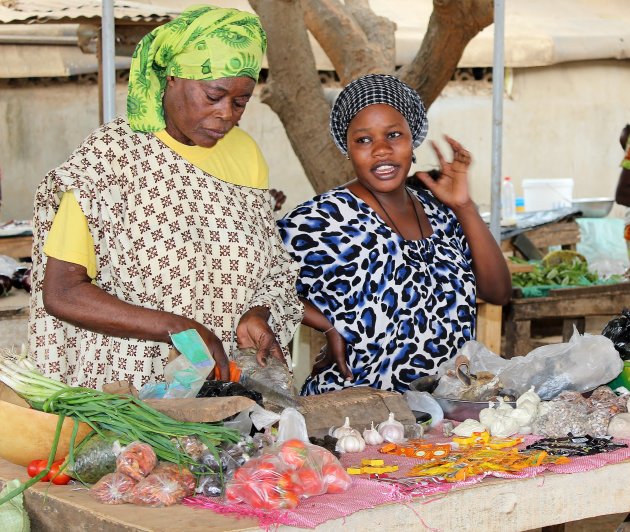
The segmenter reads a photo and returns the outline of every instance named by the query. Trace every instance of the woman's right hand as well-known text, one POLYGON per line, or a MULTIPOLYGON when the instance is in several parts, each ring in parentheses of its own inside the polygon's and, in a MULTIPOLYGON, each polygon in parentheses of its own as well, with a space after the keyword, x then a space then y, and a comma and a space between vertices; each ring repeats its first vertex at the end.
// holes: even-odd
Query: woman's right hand
POLYGON ((209 377, 210 379, 214 374, 218 380, 229 381, 229 361, 221 341, 214 333, 202 325, 198 324, 195 328, 208 348, 215 362, 215 372, 211 372, 209 377))
POLYGON ((352 381, 353 375, 347 364, 346 357, 346 342, 342 335, 334 329, 330 329, 326 334, 327 343, 321 351, 319 355, 316 359, 312 370, 311 375, 314 376, 321 372, 321 370, 335 363, 339 371, 346 381, 352 381))

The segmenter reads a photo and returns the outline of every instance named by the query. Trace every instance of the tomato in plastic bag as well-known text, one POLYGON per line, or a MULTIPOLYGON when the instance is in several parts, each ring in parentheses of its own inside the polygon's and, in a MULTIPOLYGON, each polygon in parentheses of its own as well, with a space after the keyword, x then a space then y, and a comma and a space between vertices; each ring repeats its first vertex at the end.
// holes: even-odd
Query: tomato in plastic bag
POLYGON ((137 441, 131 443, 122 449, 116 460, 116 467, 117 471, 123 473, 137 481, 141 480, 149 474, 155 467, 157 463, 157 457, 153 449, 150 445, 137 441))
POLYGON ((139 481, 131 493, 130 502, 137 505, 156 507, 167 506, 179 503, 183 498, 193 495, 195 490, 196 480, 193 474, 186 468, 177 464, 161 463, 145 478, 139 481))
POLYGON ((341 493, 347 490, 353 481, 335 457, 326 449, 297 440, 289 440, 272 448, 268 453, 249 461, 235 472, 233 479, 229 481, 225 491, 226 500, 233 503, 242 502, 252 507, 262 509, 291 509, 297 506, 300 499, 327 493, 341 493))
POLYGON ((135 480, 120 472, 108 473, 100 479, 90 490, 91 495, 98 501, 105 504, 122 504, 128 501, 129 495, 137 484, 135 480))

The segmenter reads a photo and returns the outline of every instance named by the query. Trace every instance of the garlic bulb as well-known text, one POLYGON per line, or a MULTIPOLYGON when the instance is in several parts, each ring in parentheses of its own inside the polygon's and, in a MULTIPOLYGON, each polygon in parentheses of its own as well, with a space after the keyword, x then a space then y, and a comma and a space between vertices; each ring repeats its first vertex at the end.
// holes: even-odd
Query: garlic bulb
POLYGON ((493 403, 490 403, 489 407, 481 410, 479 413, 479 421, 484 427, 488 428, 490 424, 496 416, 496 409, 493 408, 493 403))
POLYGON ((346 435, 352 434, 356 435, 360 437, 359 431, 351 427, 349 423, 349 417, 346 417, 344 425, 336 428, 332 427, 329 430, 329 435, 338 439, 346 435))
POLYGON ((536 414, 533 414, 528 410, 524 408, 515 408, 509 413, 509 417, 515 420, 520 427, 530 425, 534 418, 536 414))
POLYGON ((347 434, 340 437, 337 442, 335 448, 337 452, 344 453, 354 453, 363 451, 365 448, 365 442, 361 436, 357 434, 347 434))
POLYGON ((489 428, 490 432, 492 436, 501 437, 507 437, 511 436, 515 434, 519 431, 519 427, 518 422, 514 419, 507 416, 499 416, 492 422, 489 428))
POLYGON ((364 430, 363 435, 364 442, 368 445, 378 445, 383 443, 384 439, 374 427, 374 422, 371 423, 371 428, 364 430))
POLYGON ((537 417, 538 413, 539 405, 541 403, 535 403, 529 400, 526 400, 521 402, 521 403, 517 405, 517 409, 521 409, 529 412, 533 420, 533 418, 537 417))
POLYGON ((513 407, 506 402, 505 401, 503 397, 498 397, 498 403, 497 410, 507 410, 505 411, 513 410, 513 407))
POLYGON ((614 416, 610 419, 607 431, 607 434, 612 436, 616 438, 626 439, 630 438, 630 413, 621 413, 614 416))
MULTIPOLYGON (((480 411, 479 418, 481 423, 485 426, 492 436, 503 437, 508 437, 519 432, 520 425, 518 421, 519 417, 525 421, 525 416, 529 417, 528 413, 524 410, 517 411, 505 403, 500 403, 497 408, 490 407, 480 411)), ((523 424, 528 425, 529 421, 523 424)))
POLYGON ((533 385, 529 390, 521 395, 516 401, 516 407, 521 407, 522 402, 528 401, 536 405, 541 402, 540 397, 535 393, 533 385))
POLYGON ((453 429, 452 433, 458 436, 465 437, 470 437, 474 433, 478 433, 486 431, 486 427, 481 423, 473 419, 466 419, 466 420, 453 429))
POLYGON ((401 443, 404 439, 404 426, 399 421, 395 420, 394 413, 390 412, 388 420, 385 421, 379 424, 377 428, 378 433, 387 441, 394 443, 401 443))

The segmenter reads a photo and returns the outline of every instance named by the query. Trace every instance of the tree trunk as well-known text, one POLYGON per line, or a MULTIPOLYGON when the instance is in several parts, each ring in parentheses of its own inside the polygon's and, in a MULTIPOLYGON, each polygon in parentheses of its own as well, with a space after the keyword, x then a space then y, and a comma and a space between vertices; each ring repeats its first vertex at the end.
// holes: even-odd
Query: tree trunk
POLYGON ((276 112, 283 124, 292 146, 316 192, 323 192, 346 181, 352 168, 335 146, 330 137, 328 124, 329 120, 330 106, 325 98, 308 37, 300 0, 250 0, 250 4, 260 17, 268 38, 267 57, 271 74, 262 95, 262 101, 267 104, 276 112))
POLYGON ((400 78, 418 91, 428 109, 435 100, 451 78, 463 53, 466 46, 475 35, 493 22, 493 0, 433 0, 434 8, 421 47, 411 63, 401 68, 399 72, 400 78))
MULTIPOLYGON (((316 192, 320 193, 345 182, 353 175, 352 167, 334 146, 329 131, 330 105, 324 94, 308 37, 307 25, 332 62, 343 85, 361 75, 372 72, 393 72, 395 67, 394 23, 376 15, 366 0, 279 0, 250 0, 250 4, 260 17, 268 36, 267 56, 270 73, 262 98, 280 118, 295 152, 316 192)), ((433 0, 434 8, 421 46, 413 61, 396 74, 420 93, 428 109, 451 78, 468 42, 493 20, 493 0, 433 0)))
POLYGON ((344 5, 337 0, 303 0, 306 25, 331 61, 343 85, 367 73, 374 72, 393 72, 395 65, 395 24, 387 19, 376 15, 370 8, 365 0, 350 0, 344 5))

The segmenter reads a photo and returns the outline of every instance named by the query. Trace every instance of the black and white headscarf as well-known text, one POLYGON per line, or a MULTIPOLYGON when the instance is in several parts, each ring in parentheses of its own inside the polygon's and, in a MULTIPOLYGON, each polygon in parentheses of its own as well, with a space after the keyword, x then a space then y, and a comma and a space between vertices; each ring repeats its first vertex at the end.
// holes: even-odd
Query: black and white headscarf
POLYGON ((347 155, 347 131, 350 123, 357 113, 369 105, 378 104, 386 104, 391 106, 401 113, 408 122, 412 135, 414 149, 418 147, 426 137, 428 130, 428 122, 425 107, 419 95, 409 86, 394 76, 382 74, 369 74, 355 80, 350 83, 341 91, 332 108, 330 119, 330 128, 333 139, 336 145, 344 155, 347 155))

